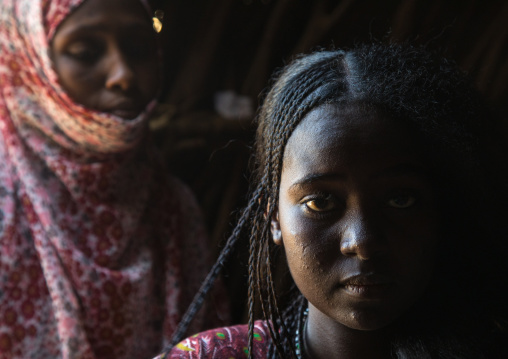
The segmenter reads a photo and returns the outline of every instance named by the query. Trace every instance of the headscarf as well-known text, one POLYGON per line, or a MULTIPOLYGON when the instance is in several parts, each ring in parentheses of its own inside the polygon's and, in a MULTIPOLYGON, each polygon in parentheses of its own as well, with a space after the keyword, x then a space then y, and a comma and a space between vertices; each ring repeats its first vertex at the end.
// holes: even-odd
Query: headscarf
POLYGON ((205 245, 201 219, 192 195, 180 182, 167 176, 147 142, 147 117, 154 104, 150 104, 144 113, 129 121, 107 114, 95 112, 73 102, 61 87, 49 56, 49 44, 59 25, 83 0, 0 0, 0 358, 130 358, 147 357, 158 352, 168 340, 199 281, 205 267, 202 259, 205 245))

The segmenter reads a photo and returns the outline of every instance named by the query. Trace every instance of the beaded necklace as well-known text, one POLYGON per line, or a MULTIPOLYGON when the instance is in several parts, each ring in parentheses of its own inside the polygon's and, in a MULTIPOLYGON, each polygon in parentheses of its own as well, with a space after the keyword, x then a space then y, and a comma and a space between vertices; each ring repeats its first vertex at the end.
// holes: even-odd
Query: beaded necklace
POLYGON ((307 307, 303 313, 302 318, 300 324, 297 328, 295 334, 295 351, 297 358, 298 359, 302 359, 303 346, 304 340, 303 336, 304 334, 307 322, 307 318, 309 310, 307 307))

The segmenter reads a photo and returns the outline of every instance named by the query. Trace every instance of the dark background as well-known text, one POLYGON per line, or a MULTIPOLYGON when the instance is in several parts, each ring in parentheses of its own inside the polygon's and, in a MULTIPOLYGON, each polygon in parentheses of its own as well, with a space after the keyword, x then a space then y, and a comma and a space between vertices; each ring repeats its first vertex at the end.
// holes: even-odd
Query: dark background
MULTIPOLYGON (((203 210, 210 234, 210 249, 216 256, 222 242, 234 223, 236 213, 245 201, 248 179, 247 167, 253 135, 253 116, 226 118, 217 112, 213 101, 217 92, 229 90, 250 100, 254 112, 260 103, 259 95, 266 87, 273 71, 286 63, 296 54, 324 47, 342 48, 365 42, 408 41, 425 46, 453 60, 472 77, 494 110, 508 135, 508 84, 508 1, 452 0, 335 0, 159 0, 157 6, 165 11, 161 36, 164 47, 165 88, 160 116, 152 123, 153 137, 162 151, 171 172, 188 183, 195 192, 203 210)), ((239 249, 225 271, 225 280, 233 299, 233 321, 242 321, 244 304, 247 260, 243 249, 239 249)))

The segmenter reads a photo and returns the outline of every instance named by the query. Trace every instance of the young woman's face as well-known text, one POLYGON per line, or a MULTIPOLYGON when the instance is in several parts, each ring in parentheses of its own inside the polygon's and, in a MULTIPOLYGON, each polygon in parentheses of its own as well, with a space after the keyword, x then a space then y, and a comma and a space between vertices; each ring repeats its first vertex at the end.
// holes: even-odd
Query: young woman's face
POLYGON ((353 329, 376 330, 387 326, 413 305, 422 294, 431 276, 438 237, 438 216, 428 171, 417 155, 413 137, 408 129, 373 112, 340 113, 335 106, 327 105, 311 111, 297 127, 289 140, 284 154, 278 213, 272 224, 275 242, 284 246, 290 270, 297 286, 313 307, 331 321, 353 329))
POLYGON ((155 34, 146 11, 139 0, 87 0, 60 25, 51 43, 51 55, 60 83, 74 101, 96 111, 111 113, 126 119, 132 119, 142 112, 148 103, 155 98, 159 88, 159 69, 155 34))

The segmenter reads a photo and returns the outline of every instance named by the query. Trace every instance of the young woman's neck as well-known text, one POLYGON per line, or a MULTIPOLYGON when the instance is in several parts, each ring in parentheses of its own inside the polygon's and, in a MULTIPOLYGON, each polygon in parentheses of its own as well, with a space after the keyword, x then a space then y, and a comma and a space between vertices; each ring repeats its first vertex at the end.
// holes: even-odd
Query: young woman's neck
POLYGON ((304 358, 322 359, 390 359, 390 343, 387 337, 387 331, 364 331, 349 328, 335 321, 309 305, 309 314, 304 337, 304 358))

